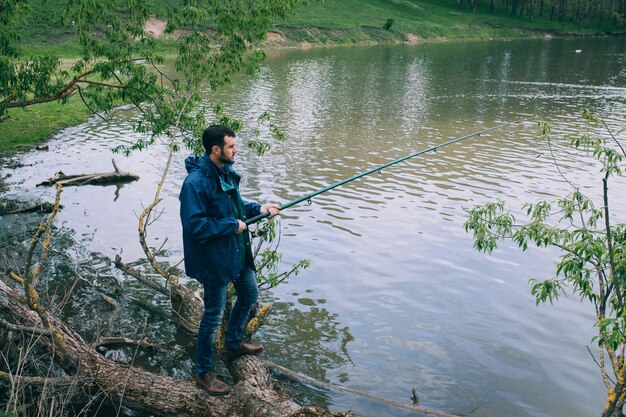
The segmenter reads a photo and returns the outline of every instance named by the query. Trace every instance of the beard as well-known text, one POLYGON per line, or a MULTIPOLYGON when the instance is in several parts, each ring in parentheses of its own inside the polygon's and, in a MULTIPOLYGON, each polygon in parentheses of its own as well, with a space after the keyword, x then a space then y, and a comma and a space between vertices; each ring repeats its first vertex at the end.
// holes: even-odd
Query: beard
POLYGON ((221 163, 230 165, 234 164, 234 156, 231 158, 227 158, 222 152, 218 158, 221 163))

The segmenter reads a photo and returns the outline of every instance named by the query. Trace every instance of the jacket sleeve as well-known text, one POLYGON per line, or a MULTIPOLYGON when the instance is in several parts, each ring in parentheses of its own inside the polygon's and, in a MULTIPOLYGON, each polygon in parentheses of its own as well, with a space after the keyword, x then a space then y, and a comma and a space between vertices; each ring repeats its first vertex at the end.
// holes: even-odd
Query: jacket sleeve
POLYGON ((245 210, 247 218, 251 218, 260 214, 260 210, 261 206, 259 203, 254 202, 250 202, 244 201, 245 210))
POLYGON ((206 201, 201 191, 192 182, 184 182, 179 196, 181 205, 180 210, 181 221, 183 226, 188 232, 192 239, 200 241, 207 241, 222 236, 232 235, 237 233, 239 225, 237 219, 233 216, 221 218, 217 218, 209 217, 206 201))

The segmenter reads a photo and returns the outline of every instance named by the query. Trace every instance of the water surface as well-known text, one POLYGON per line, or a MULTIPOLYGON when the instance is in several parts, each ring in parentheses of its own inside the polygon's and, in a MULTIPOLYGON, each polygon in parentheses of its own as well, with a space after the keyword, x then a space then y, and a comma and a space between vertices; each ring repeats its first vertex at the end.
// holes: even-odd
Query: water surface
MULTIPOLYGON (((303 258, 311 259, 311 268, 265 296, 275 304, 271 322, 259 333, 271 361, 314 377, 409 403, 414 386, 423 405, 457 414, 483 416, 585 416, 599 414, 605 397, 600 375, 585 346, 593 347, 593 309, 571 296, 553 305, 534 306, 527 279, 553 277, 557 251, 533 249, 523 253, 506 243, 490 256, 476 253, 462 227, 470 207, 496 200, 506 200, 518 215, 523 204, 572 192, 553 164, 553 153, 566 177, 601 203, 600 168, 557 141, 549 145, 534 138, 533 121, 550 120, 557 135, 576 132, 584 126, 578 115, 584 107, 599 112, 613 129, 626 125, 626 44, 619 39, 474 42, 407 46, 350 47, 273 52, 259 73, 206 98, 207 107, 222 101, 230 113, 247 124, 238 141, 245 145, 261 113, 267 110, 290 138, 261 159, 241 145, 236 167, 244 176, 244 198, 283 203, 359 172, 450 139, 503 122, 523 122, 430 153, 332 191, 285 212, 281 221, 281 246, 285 267, 303 258)), ((26 166, 11 172, 11 196, 51 199, 52 190, 33 186, 59 170, 69 173, 110 171, 112 156, 123 169, 140 174, 140 181, 124 186, 116 199, 114 187, 67 187, 63 192, 63 207, 56 222, 64 256, 47 279, 66 283, 78 271, 94 286, 110 281, 156 305, 165 303, 112 269, 107 259, 119 254, 129 262, 143 256, 137 240, 137 214, 151 201, 167 152, 162 144, 127 158, 110 154, 111 146, 140 137, 130 129, 136 114, 120 110, 109 125, 98 119, 60 133, 50 143, 50 152, 30 152, 14 159, 26 166)), ((174 264, 182 259, 177 195, 185 173, 183 152, 177 155, 164 188, 161 218, 149 230, 155 248, 167 238, 161 259, 174 264)), ((185 347, 191 343, 163 318, 151 317, 127 301, 128 315, 114 319, 117 333, 134 335, 138 329, 170 346, 185 347)), ((406 413, 349 395, 337 395, 296 385, 298 398, 370 415, 402 415, 406 413)), ((79 300, 72 301, 73 324, 94 333, 93 316, 105 326, 110 308, 95 297, 88 308, 79 300)), ((37 216, 0 219, 1 227, 25 245, 37 216)), ((610 195, 616 221, 624 219, 625 181, 613 182, 610 195)))

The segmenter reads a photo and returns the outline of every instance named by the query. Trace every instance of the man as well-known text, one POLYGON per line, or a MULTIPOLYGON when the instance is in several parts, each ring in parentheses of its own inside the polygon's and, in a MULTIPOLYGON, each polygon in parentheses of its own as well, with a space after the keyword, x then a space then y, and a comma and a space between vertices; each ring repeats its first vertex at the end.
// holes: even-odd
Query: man
POLYGON ((196 384, 211 395, 223 395, 230 392, 230 387, 214 376, 212 358, 215 332, 221 321, 226 301, 228 284, 232 281, 238 295, 230 316, 225 341, 225 355, 231 359, 244 354, 259 354, 263 349, 262 344, 247 344, 242 342, 242 334, 249 314, 258 297, 258 293, 249 235, 244 219, 269 211, 271 217, 279 214, 279 206, 275 204, 263 204, 242 201, 239 191, 240 175, 232 169, 237 151, 234 131, 222 125, 212 125, 204 131, 202 139, 206 154, 200 157, 193 155, 184 160, 188 173, 180 193, 180 213, 183 231, 183 239, 186 274, 200 281, 204 287, 204 312, 197 337, 196 384))

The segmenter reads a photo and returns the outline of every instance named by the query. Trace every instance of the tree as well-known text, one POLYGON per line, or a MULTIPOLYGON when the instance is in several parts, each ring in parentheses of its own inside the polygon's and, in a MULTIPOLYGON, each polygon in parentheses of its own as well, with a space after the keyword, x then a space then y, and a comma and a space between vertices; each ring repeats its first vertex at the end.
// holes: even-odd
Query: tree
MULTIPOLYGON (((582 300, 590 303, 595 309, 597 333, 596 340, 599 350, 599 356, 596 360, 599 365, 602 379, 607 389, 606 407, 602 412, 602 417, 621 417, 626 398, 626 366, 624 362, 626 343, 626 324, 624 302, 626 295, 626 223, 615 223, 611 215, 609 196, 609 183, 612 178, 622 176, 626 154, 617 136, 626 129, 614 133, 603 120, 586 111, 582 114, 589 125, 589 131, 582 134, 565 138, 573 148, 589 154, 598 160, 601 167, 602 198, 598 205, 565 177, 562 178, 572 186, 572 192, 568 196, 557 198, 556 204, 545 201, 524 205, 528 220, 522 223, 516 223, 515 218, 502 202, 489 203, 472 209, 464 226, 466 231, 473 234, 474 246, 478 251, 490 253, 496 248, 499 241, 509 239, 521 249, 526 251, 531 243, 539 247, 555 247, 561 250, 554 277, 543 280, 530 279, 531 292, 536 298, 537 303, 548 301, 552 304, 569 289, 582 300)), ((541 136, 551 146, 552 139, 551 126, 542 122, 539 126, 541 136)))
MULTIPOLYGON (((626 5, 624 1, 604 0, 600 1, 584 0, 507 0, 504 4, 504 11, 508 12, 510 3, 512 16, 522 16, 526 11, 526 16, 531 22, 537 14, 537 9, 539 10, 538 15, 543 16, 544 8, 550 7, 550 20, 557 18, 561 22, 563 28, 567 21, 571 21, 577 24, 579 30, 594 23, 599 27, 602 25, 619 29, 623 27, 624 23, 624 17, 626 13, 626 5)), ((477 1, 469 0, 470 9, 475 13, 477 1)), ((494 12, 496 5, 496 0, 490 0, 490 12, 494 12)))

